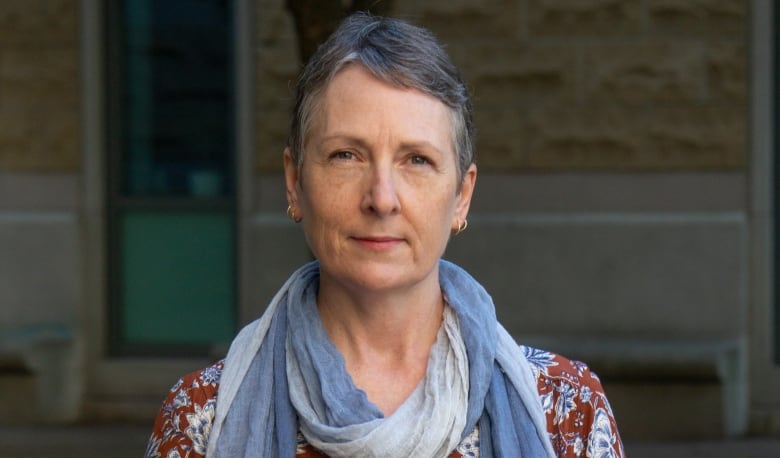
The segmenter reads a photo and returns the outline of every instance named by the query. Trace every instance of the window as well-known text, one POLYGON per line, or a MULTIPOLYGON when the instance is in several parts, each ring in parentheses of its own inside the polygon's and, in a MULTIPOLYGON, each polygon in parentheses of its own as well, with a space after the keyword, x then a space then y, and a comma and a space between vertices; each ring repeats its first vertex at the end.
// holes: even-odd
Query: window
POLYGON ((110 352, 121 355, 204 355, 212 347, 229 341, 235 331, 236 299, 236 169, 233 2, 225 0, 113 0, 107 9, 108 141, 108 204, 110 352))

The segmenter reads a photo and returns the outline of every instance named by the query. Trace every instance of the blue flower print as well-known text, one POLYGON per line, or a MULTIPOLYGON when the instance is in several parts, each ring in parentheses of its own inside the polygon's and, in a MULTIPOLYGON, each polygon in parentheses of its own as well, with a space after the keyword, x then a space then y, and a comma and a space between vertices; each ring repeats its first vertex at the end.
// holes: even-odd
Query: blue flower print
POLYGON ((568 416, 569 412, 576 408, 575 398, 578 392, 574 387, 567 383, 562 383, 556 389, 560 394, 555 404, 555 413, 554 424, 561 424, 568 416))
POLYGON ((183 379, 179 379, 172 387, 170 390, 170 392, 174 392, 178 390, 182 385, 183 383, 183 379))
POLYGON ((546 413, 550 412, 553 408, 553 394, 554 393, 550 392, 541 396, 540 399, 543 411, 546 413))
POLYGON ((604 409, 600 408, 596 410, 594 418, 592 429, 588 437, 587 456, 591 458, 616 458, 614 447, 616 441, 616 437, 612 430, 608 413, 604 409))
POLYGON ((479 458, 479 429, 477 426, 458 446, 456 450, 461 456, 471 458, 479 458))
POLYGON ((584 444, 582 438, 578 435, 574 441, 573 450, 575 454, 575 456, 581 456, 584 450, 584 444))
POLYGON ((592 395, 592 390, 587 386, 583 386, 580 393, 580 398, 583 403, 589 403, 592 395))
POLYGON ((144 456, 146 458, 160 458, 159 448, 161 444, 161 438, 155 438, 153 435, 148 444, 144 456))
POLYGON ((215 400, 210 400, 201 407, 198 403, 194 405, 194 412, 186 415, 186 418, 189 425, 184 431, 187 436, 192 442, 194 451, 205 456, 208 439, 215 414, 215 400))
POLYGON ((190 398, 185 390, 180 390, 176 395, 173 401, 173 408, 177 409, 191 405, 190 404, 190 398))
POLYGON ((534 373, 534 376, 538 378, 540 372, 542 373, 546 373, 546 368, 559 365, 554 360, 554 355, 549 352, 525 346, 521 346, 522 349, 526 358, 531 365, 531 367, 534 373))
POLYGON ((216 365, 212 365, 203 370, 200 375, 200 379, 204 385, 208 385, 215 386, 219 383, 221 376, 221 368, 216 365))

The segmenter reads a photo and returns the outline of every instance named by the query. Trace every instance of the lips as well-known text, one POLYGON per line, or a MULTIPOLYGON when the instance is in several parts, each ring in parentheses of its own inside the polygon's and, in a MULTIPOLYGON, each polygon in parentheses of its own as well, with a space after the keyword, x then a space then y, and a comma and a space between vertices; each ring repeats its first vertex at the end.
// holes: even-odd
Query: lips
POLYGON ((352 238, 362 247, 375 251, 385 251, 390 250, 403 243, 403 239, 395 237, 383 236, 361 236, 352 238))

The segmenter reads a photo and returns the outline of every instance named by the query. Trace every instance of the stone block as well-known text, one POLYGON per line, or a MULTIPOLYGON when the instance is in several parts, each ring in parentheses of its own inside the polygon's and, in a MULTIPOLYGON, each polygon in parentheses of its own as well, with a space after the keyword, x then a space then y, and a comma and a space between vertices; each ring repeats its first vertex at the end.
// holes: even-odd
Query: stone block
MULTIPOLYGON (((745 174, 738 171, 720 172, 676 171, 664 173, 618 173, 606 172, 570 173, 525 173, 487 172, 480 164, 476 189, 472 199, 471 208, 472 213, 501 213, 532 214, 542 212, 566 213, 667 212, 683 213, 688 212, 733 212, 743 210, 748 197, 748 189, 745 174)), ((754 218, 755 224, 768 226, 768 221, 758 221, 754 218)))
MULTIPOLYGON (((0 119, 4 127, 0 132, 0 169, 19 171, 74 171, 79 169, 81 160, 80 141, 80 110, 79 59, 77 48, 61 44, 53 45, 38 43, 30 46, 16 45, 0 49, 0 119)), ((60 3, 52 2, 52 8, 60 3)))
POLYGON ((622 439, 626 441, 674 440, 713 439, 722 437, 722 420, 725 415, 725 410, 722 404, 721 387, 716 383, 690 383, 680 382, 670 383, 647 381, 622 382, 601 379, 616 418, 622 439))
POLYGON ((746 46, 740 42, 724 43, 714 43, 710 42, 705 53, 705 67, 708 80, 708 95, 711 99, 720 101, 727 100, 743 103, 747 100, 747 78, 748 58, 746 52, 746 46))
POLYGON ((656 107, 645 128, 646 136, 645 154, 657 166, 669 168, 736 169, 744 168, 747 163, 747 129, 746 108, 743 103, 704 105, 689 105, 674 107, 656 107))
POLYGON ((281 171, 282 153, 286 140, 289 115, 294 98, 294 89, 299 71, 302 67, 297 47, 297 42, 292 17, 285 7, 283 0, 259 0, 256 4, 256 23, 254 24, 256 41, 254 69, 255 124, 255 166, 258 171, 281 171))
POLYGON ((526 130, 528 145, 527 156, 522 166, 534 169, 585 169, 604 168, 625 169, 643 166, 642 145, 644 115, 639 111, 625 107, 592 104, 588 106, 574 106, 556 105, 531 111, 528 115, 528 126, 526 130))
POLYGON ((594 335, 604 338, 696 338, 740 335, 745 324, 746 250, 744 242, 746 223, 738 214, 686 214, 665 216, 661 214, 555 215, 520 216, 476 214, 469 217, 469 231, 453 239, 447 249, 446 256, 465 268, 484 285, 495 301, 498 316, 510 332, 519 338, 524 334, 576 337, 594 335))
POLYGON ((29 173, 25 174, 0 172, 0 211, 70 211, 79 207, 83 201, 81 193, 81 174, 73 173, 60 174, 56 173, 29 173))
POLYGON ((673 43, 646 43, 635 41, 618 44, 608 43, 593 43, 586 46, 583 55, 583 96, 585 100, 603 100, 632 103, 684 103, 688 101, 701 101, 707 94, 704 54, 701 43, 691 40, 673 43))
POLYGON ((79 118, 77 110, 53 110, 46 112, 40 112, 36 110, 29 110, 22 112, 10 112, 0 109, 0 122, 5 127, 0 132, 0 169, 16 171, 74 171, 79 169, 81 165, 79 118))
POLYGON ((642 29, 642 2, 638 0, 579 0, 575 2, 564 0, 528 0, 526 18, 527 29, 530 37, 541 36, 601 36, 634 35, 640 33, 642 29))
MULTIPOLYGON (((82 396, 83 376, 84 370, 80 356, 82 352, 72 327, 68 325, 48 323, 43 323, 26 326, 0 325, 0 358, 10 358, 19 362, 25 370, 34 374, 36 381, 36 394, 29 399, 32 408, 41 422, 73 422, 78 418, 82 396)), ((0 361, 0 370, 4 367, 0 361)))
POLYGON ((257 4, 254 27, 256 32, 257 44, 259 48, 270 47, 276 46, 283 43, 295 45, 297 40, 294 29, 294 23, 291 15, 287 9, 283 0, 258 0, 257 4))
POLYGON ((498 39, 510 39, 518 35, 519 27, 519 3, 515 0, 487 0, 480 2, 476 2, 469 0, 439 0, 422 2, 414 0, 397 0, 394 11, 397 16, 408 19, 430 29, 439 39, 448 44, 479 41, 492 41, 498 39))
POLYGON ((288 131, 288 112, 286 111, 257 111, 256 118, 255 143, 256 147, 255 154, 255 164, 258 171, 281 171, 282 167, 282 155, 286 142, 288 131))
POLYGON ((746 163, 746 122, 743 109, 736 105, 709 104, 672 106, 595 105, 567 107, 558 106, 533 111, 529 116, 527 161, 522 166, 538 169, 688 170, 726 170, 743 168, 746 163))
POLYGON ((285 75, 276 75, 264 74, 258 76, 257 84, 252 88, 255 94, 256 110, 266 112, 290 112, 294 103, 294 98, 296 79, 295 74, 285 75))
POLYGON ((73 323, 76 318, 77 306, 81 306, 80 297, 81 274, 79 232, 75 216, 68 213, 40 213, 0 215, 0 302, 0 322, 7 326, 47 322, 73 323))
POLYGON ((2 46, 29 45, 37 45, 44 44, 61 46, 67 44, 76 47, 78 43, 78 32, 79 0, 7 0, 0 3, 0 42, 2 46))
POLYGON ((297 49, 286 44, 285 46, 266 47, 259 49, 256 55, 256 77, 261 83, 267 76, 278 77, 283 77, 295 80, 303 65, 300 61, 297 54, 297 49))
POLYGON ((477 163, 481 170, 506 170, 521 167, 527 163, 526 153, 528 136, 525 122, 526 114, 521 108, 509 108, 501 110, 496 109, 492 110, 478 108, 475 113, 475 121, 477 128, 477 163))
POLYGON ((35 376, 27 371, 15 373, 7 367, 3 367, 5 373, 0 373, 0 425, 6 426, 10 425, 29 424, 34 423, 37 418, 37 410, 32 401, 36 396, 35 376))
POLYGON ((264 104, 268 99, 273 100, 278 99, 289 100, 294 98, 294 90, 298 74, 303 65, 298 61, 297 51, 292 47, 261 48, 256 52, 255 71, 255 91, 259 104, 264 104))
POLYGON ((495 106, 504 107, 513 107, 519 104, 535 103, 552 100, 573 100, 576 96, 576 85, 578 57, 575 48, 564 44, 550 44, 532 45, 515 41, 499 41, 488 43, 464 44, 450 49, 452 57, 463 73, 467 83, 471 90, 475 106, 482 108, 495 106))
POLYGON ((747 25, 747 16, 748 2, 744 0, 702 0, 690 1, 668 0, 648 0, 646 7, 650 33, 657 34, 673 33, 683 35, 711 35, 720 38, 727 36, 740 36, 745 32, 747 25))
POLYGON ((274 72, 287 71, 291 69, 290 63, 293 63, 292 72, 297 71, 300 59, 297 47, 297 39, 291 14, 278 1, 270 2, 264 1, 263 4, 269 4, 258 10, 257 21, 254 25, 255 30, 257 57, 257 62, 265 64, 257 70, 274 72))
POLYGON ((0 109, 12 112, 59 109, 78 110, 79 98, 79 75, 78 71, 79 57, 75 48, 38 46, 36 47, 0 49, 0 109))
POLYGON ((296 225, 282 211, 277 213, 256 213, 252 219, 249 236, 248 257, 250 261, 248 278, 254 279, 249 288, 248 296, 253 299, 240 314, 240 322, 245 323, 259 317, 262 312, 278 290, 292 273, 302 265, 312 259, 300 225, 296 225))
POLYGON ((271 174, 260 174, 255 176, 253 189, 251 199, 253 205, 251 211, 256 214, 263 214, 267 215, 276 213, 278 215, 286 214, 287 203, 284 177, 282 173, 275 173, 271 174))

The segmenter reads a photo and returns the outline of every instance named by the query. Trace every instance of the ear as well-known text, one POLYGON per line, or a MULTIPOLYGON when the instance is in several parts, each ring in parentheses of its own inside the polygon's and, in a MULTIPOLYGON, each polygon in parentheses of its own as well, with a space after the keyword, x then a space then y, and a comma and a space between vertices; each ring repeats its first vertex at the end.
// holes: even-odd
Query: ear
POLYGON ((299 181, 299 175, 298 164, 293 159, 289 148, 285 148, 283 155, 284 171, 285 176, 286 194, 288 205, 295 210, 299 210, 298 201, 298 191, 300 190, 299 181))
POLYGON ((467 219, 471 201, 476 182, 477 174, 477 168, 475 164, 471 164, 464 175, 461 183, 460 184, 460 192, 458 196, 455 211, 455 228, 459 223, 459 222, 467 219))

